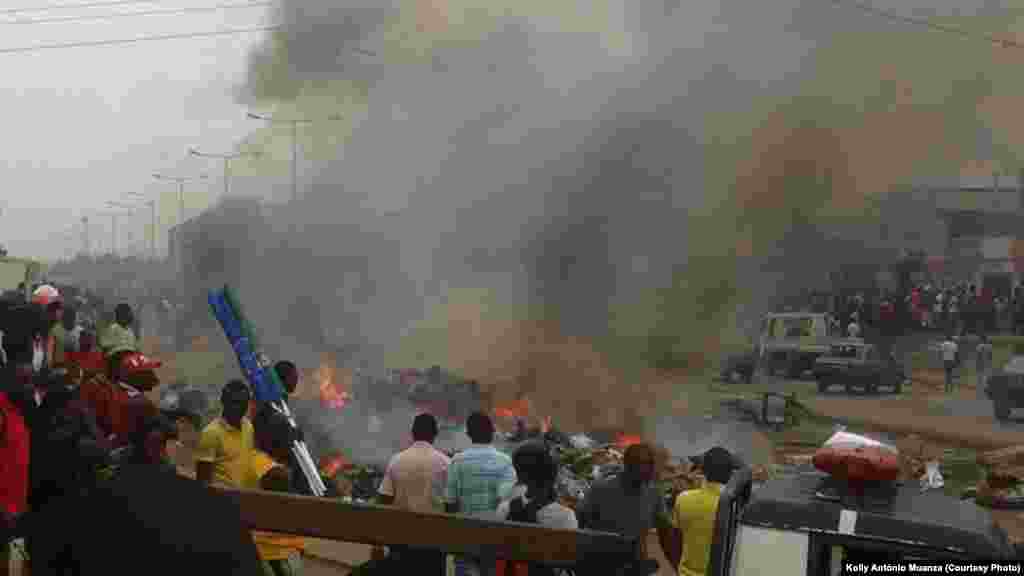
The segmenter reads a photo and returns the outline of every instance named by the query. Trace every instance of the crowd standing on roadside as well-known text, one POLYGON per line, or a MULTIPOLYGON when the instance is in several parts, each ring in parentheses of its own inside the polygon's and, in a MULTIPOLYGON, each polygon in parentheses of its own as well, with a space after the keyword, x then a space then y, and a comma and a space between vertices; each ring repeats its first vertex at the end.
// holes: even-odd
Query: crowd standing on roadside
POLYGON ((965 281, 942 284, 926 282, 911 285, 905 291, 885 290, 874 293, 866 290, 834 293, 814 292, 804 296, 802 305, 788 307, 808 312, 829 313, 835 333, 849 334, 850 325, 856 323, 862 337, 869 329, 874 335, 891 336, 921 330, 945 333, 950 331, 955 335, 1009 333, 1024 335, 1024 287, 1017 286, 1007 292, 997 292, 991 288, 965 281))
MULTIPOLYGON (((110 324, 97 332, 92 326, 83 326, 76 308, 57 300, 19 317, 26 326, 10 327, 0 389, 0 529, 4 541, 22 539, 33 574, 95 574, 137 567, 141 558, 149 562, 146 572, 179 575, 187 570, 232 575, 294 576, 302 572, 305 538, 247 530, 230 501, 205 488, 209 485, 279 492, 301 492, 290 450, 295 434, 286 416, 269 405, 253 405, 249 386, 240 380, 229 380, 221 391, 221 414, 202 429, 196 451, 195 479, 186 478, 170 459, 178 436, 175 414, 161 410, 145 394, 158 386, 159 361, 139 352, 132 307, 119 303, 110 324), (105 529, 95 529, 100 518, 105 529)), ((466 431, 473 445, 450 458, 433 446, 440 430, 435 416, 419 413, 412 422, 410 446, 391 457, 376 502, 415 512, 442 512, 536 524, 561 531, 587 528, 618 533, 635 543, 637 560, 653 557, 646 545, 648 532, 656 528, 661 548, 682 575, 704 574, 716 496, 727 476, 717 472, 714 449, 703 459, 707 483, 668 505, 655 487, 655 451, 645 443, 626 449, 622 474, 597 483, 586 496, 579 515, 557 498, 558 463, 544 440, 529 440, 510 455, 495 447, 495 425, 487 413, 475 412, 466 419, 466 431)), ((393 573, 438 573, 447 565, 458 576, 480 573, 480 558, 448 557, 435 550, 390 547, 384 566, 393 573)), ((294 363, 282 360, 274 367, 289 397, 298 388, 300 374, 294 363)), ((498 562, 508 576, 527 570, 534 576, 559 573, 543 565, 498 562)), ((603 574, 607 567, 591 566, 587 573, 603 574)), ((10 547, 3 546, 0 561, 6 561, 10 547)))
MULTIPOLYGON (((0 372, 0 527, 0 562, 8 562, 12 550, 21 549, 33 575, 95 574, 137 570, 140 562, 148 562, 147 573, 179 575, 190 569, 251 576, 260 570, 257 548, 231 504, 178 473, 168 460, 178 429, 144 394, 159 384, 155 371, 161 363, 139 352, 134 340, 122 334, 104 351, 93 350, 93 328, 81 325, 74 307, 61 300, 46 302, 9 302, 3 321, 5 361, 0 372)), ((122 320, 132 310, 124 304, 120 313, 122 320)), ((112 340, 101 335, 100 340, 108 345, 112 340)))

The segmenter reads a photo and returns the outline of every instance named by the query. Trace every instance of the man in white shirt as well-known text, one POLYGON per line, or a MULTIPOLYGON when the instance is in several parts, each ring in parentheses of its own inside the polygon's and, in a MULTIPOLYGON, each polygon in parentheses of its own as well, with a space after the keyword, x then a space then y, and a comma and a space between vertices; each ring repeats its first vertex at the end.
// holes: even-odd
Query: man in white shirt
MULTIPOLYGON (((432 446, 439 432, 439 426, 433 415, 424 413, 416 416, 412 428, 413 445, 392 457, 378 491, 378 502, 385 505, 394 505, 400 508, 417 512, 443 512, 442 494, 447 482, 447 471, 451 460, 432 446)), ((390 567, 397 573, 440 573, 444 565, 444 555, 434 550, 422 550, 393 546, 388 557, 390 567)))
POLYGON ((425 413, 415 416, 412 429, 413 445, 392 457, 378 491, 378 501, 384 504, 418 512, 443 512, 443 503, 442 498, 447 478, 447 470, 451 460, 432 445, 439 432, 439 426, 434 416, 425 413))
POLYGON ((993 348, 989 340, 988 336, 983 334, 980 339, 976 352, 976 369, 977 377, 976 390, 978 399, 984 401, 986 397, 985 392, 992 368, 993 358, 993 348))
POLYGON ((849 338, 854 339, 860 339, 860 327, 857 321, 854 319, 848 326, 847 330, 849 338))
POLYGON ((946 338, 941 345, 941 349, 945 371, 945 390, 948 394, 954 390, 954 377, 953 373, 956 366, 956 362, 958 350, 958 345, 950 334, 946 338))

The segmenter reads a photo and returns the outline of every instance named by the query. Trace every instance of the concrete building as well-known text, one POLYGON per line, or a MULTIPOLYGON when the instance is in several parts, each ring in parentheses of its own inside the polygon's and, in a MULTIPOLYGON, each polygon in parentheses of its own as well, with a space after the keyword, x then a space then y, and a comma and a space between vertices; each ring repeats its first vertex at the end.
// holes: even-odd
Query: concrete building
POLYGON ((933 272, 952 281, 967 281, 1005 293, 1021 281, 1024 270, 1024 171, 1019 177, 995 174, 990 177, 961 178, 957 181, 935 181, 923 183, 919 188, 930 196, 945 232, 945 246, 941 253, 929 252, 933 257, 933 272))

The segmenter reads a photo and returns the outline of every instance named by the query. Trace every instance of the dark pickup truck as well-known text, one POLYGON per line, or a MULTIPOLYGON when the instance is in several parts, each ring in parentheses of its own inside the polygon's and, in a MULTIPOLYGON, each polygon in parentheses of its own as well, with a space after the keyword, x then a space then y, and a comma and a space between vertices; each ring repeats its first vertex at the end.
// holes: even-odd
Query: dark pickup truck
POLYGON ((1024 356, 1014 356, 1002 369, 998 369, 990 377, 984 392, 992 401, 996 420, 1004 421, 1009 420, 1013 410, 1024 408, 1024 356))
POLYGON ((847 393, 852 393, 856 389, 861 389, 870 394, 877 393, 881 387, 891 388, 895 394, 901 394, 903 383, 907 380, 903 368, 892 354, 884 354, 875 346, 859 340, 852 339, 835 342, 830 348, 828 353, 818 358, 813 369, 819 392, 824 394, 832 385, 843 385, 847 393))

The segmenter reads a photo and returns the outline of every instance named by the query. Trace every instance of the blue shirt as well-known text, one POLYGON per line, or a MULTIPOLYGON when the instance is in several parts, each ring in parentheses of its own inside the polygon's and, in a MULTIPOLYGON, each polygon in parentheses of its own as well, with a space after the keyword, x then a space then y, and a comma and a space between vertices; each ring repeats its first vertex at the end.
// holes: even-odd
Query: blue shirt
POLYGON ((510 457, 490 445, 475 445, 455 455, 449 466, 445 496, 448 503, 459 503, 459 513, 470 515, 484 515, 494 513, 498 507, 499 503, 508 498, 517 482, 516 473, 510 457))

